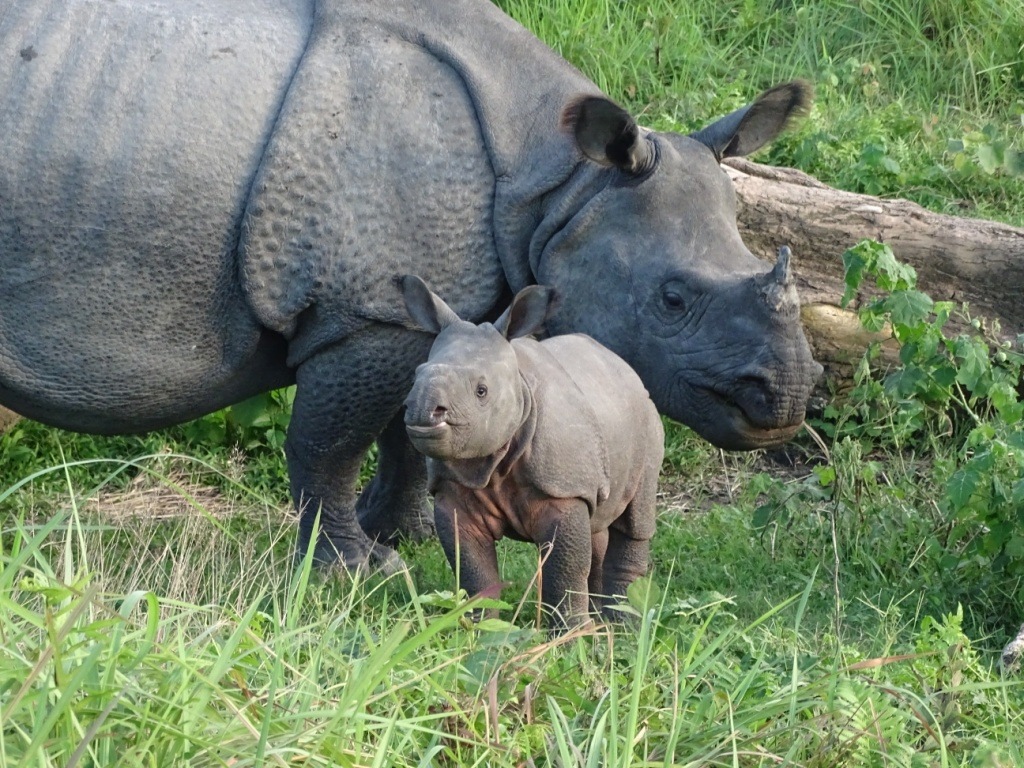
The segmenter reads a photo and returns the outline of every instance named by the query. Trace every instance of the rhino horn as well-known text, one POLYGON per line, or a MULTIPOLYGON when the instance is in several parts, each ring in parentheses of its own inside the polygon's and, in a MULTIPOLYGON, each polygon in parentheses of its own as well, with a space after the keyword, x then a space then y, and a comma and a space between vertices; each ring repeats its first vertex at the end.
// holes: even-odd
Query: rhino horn
POLYGON ((760 287, 760 291, 770 310, 787 314, 796 310, 799 306, 799 302, 792 277, 790 266, 791 251, 787 246, 779 247, 776 265, 767 273, 759 277, 756 282, 760 287))
POLYGON ((785 286, 791 283, 791 278, 790 261, 791 251, 788 246, 781 246, 778 251, 776 263, 770 274, 770 281, 781 286, 785 286))

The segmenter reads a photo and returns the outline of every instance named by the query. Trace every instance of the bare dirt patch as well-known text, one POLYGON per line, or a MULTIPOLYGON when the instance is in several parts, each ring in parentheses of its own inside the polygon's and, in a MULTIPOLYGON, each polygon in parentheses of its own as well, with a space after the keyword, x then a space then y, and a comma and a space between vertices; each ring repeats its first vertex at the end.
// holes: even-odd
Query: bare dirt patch
POLYGON ((196 517, 228 519, 238 516, 266 516, 269 510, 284 519, 288 515, 286 510, 275 509, 256 499, 250 501, 233 498, 214 486, 208 472, 198 471, 192 466, 173 463, 159 472, 142 471, 133 479, 127 488, 102 490, 86 502, 84 511, 113 522, 134 519, 154 521, 196 517))

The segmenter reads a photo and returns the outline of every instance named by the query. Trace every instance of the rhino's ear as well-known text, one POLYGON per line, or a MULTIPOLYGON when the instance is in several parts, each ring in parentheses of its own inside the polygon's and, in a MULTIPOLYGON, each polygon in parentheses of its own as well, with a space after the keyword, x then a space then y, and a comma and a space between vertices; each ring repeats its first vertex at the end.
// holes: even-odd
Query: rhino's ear
POLYGON ((772 141, 795 119, 807 115, 813 96, 813 87, 805 81, 793 81, 772 88, 761 94, 754 102, 726 116, 690 136, 711 148, 719 160, 729 157, 747 155, 772 141))
POLYGON ((561 118, 561 126, 572 133, 579 149, 589 159, 603 166, 617 168, 627 174, 639 174, 649 169, 654 159, 654 153, 650 144, 628 112, 606 98, 593 96, 583 96, 571 102, 563 111, 561 118))
POLYGON ((421 328, 433 334, 438 334, 446 327, 460 320, 457 314, 439 297, 431 291, 422 279, 414 275, 403 275, 398 280, 408 313, 414 322, 421 328))
POLYGON ((534 285, 523 289, 515 297, 510 306, 495 323, 495 328, 510 340, 534 334, 542 330, 546 321, 553 313, 557 307, 557 294, 553 288, 534 285))

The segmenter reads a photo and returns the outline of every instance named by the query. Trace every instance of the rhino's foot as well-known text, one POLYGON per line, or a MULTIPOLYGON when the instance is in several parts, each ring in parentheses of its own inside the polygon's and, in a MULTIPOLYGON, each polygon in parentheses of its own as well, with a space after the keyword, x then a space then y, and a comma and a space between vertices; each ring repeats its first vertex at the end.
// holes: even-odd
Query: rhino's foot
POLYGON ((365 488, 358 501, 356 511, 360 526, 371 539, 394 546, 401 541, 421 542, 434 536, 433 512, 422 491, 418 488, 394 494, 378 476, 365 488))
POLYGON ((1019 670, 1022 657, 1024 657, 1024 625, 1022 625, 1018 634, 1003 650, 1001 656, 1002 667, 1008 672, 1015 672, 1019 670))
MULTIPOLYGON (((351 573, 369 574, 374 573, 389 576, 406 569, 406 564, 396 551, 390 547, 367 538, 358 542, 350 539, 341 540, 321 535, 313 551, 313 564, 320 569, 339 568, 351 573)), ((307 551, 305 547, 299 546, 296 551, 295 556, 296 565, 301 566, 307 551)))

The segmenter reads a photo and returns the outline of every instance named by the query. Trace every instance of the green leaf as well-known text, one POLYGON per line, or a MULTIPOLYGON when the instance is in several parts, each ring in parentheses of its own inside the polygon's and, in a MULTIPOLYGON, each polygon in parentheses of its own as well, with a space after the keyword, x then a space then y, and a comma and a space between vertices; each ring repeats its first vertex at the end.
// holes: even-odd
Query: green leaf
POLYGON ((837 474, 835 467, 826 465, 812 467, 812 472, 816 475, 819 485, 824 488, 831 486, 835 482, 837 474))
POLYGON ((890 312, 893 323, 906 326, 913 326, 925 320, 931 312, 933 301, 927 294, 914 290, 896 290, 885 302, 886 306, 890 312))
POLYGON ((243 429, 271 426, 271 420, 268 411, 273 402, 269 394, 260 394, 233 405, 230 410, 232 420, 243 429))
POLYGON ((646 575, 637 579, 627 587, 626 594, 629 605, 642 614, 659 604, 661 599, 661 588, 646 575))
POLYGON ((756 529, 764 528, 772 519, 775 507, 775 504, 762 504, 756 508, 752 516, 751 524, 756 529))
POLYGON ((916 287, 916 272, 912 266, 899 262, 892 250, 887 244, 875 243, 878 248, 876 261, 877 287, 887 291, 906 290, 916 287))
POLYGON ((980 472, 968 464, 955 472, 948 482, 946 489, 946 495, 954 512, 958 512, 965 507, 974 493, 981 478, 980 472))
POLYGON ((874 332, 880 332, 885 326, 888 317, 883 302, 875 302, 870 305, 860 309, 858 315, 861 325, 867 330, 874 332))
POLYGON ((994 174, 998 168, 1002 165, 1002 154, 995 145, 988 143, 980 145, 977 149, 977 159, 979 164, 984 171, 989 174, 994 174))
POLYGON ((1007 173, 1012 176, 1024 176, 1024 152, 1013 149, 1009 149, 1005 151, 1004 163, 1004 167, 1007 173))
POLYGON ((1024 506, 1024 478, 1022 478, 1013 485, 1011 496, 1011 501, 1020 508, 1024 509, 1023 504, 1024 506))
POLYGON ((955 307, 954 302, 948 301, 934 301, 932 309, 935 315, 934 325, 938 328, 943 327, 948 320, 955 307))
POLYGON ((978 339, 965 336, 957 339, 955 346, 955 355, 960 364, 956 380, 973 391, 976 388, 981 378, 991 366, 989 359, 988 345, 978 339))
POLYGON ((887 156, 882 158, 880 162, 881 167, 890 173, 896 175, 900 174, 901 168, 897 161, 887 156))
POLYGON ((854 297, 862 282, 864 271, 868 268, 870 263, 865 251, 858 246, 845 251, 842 257, 845 271, 845 283, 846 287, 840 305, 844 309, 854 297))

